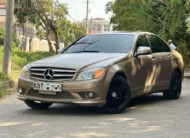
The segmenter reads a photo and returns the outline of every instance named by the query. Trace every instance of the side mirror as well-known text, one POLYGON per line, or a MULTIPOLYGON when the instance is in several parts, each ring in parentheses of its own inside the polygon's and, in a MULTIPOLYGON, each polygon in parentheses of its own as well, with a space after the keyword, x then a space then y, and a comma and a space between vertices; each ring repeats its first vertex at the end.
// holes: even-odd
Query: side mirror
POLYGON ((62 53, 65 49, 66 48, 61 48, 59 49, 58 50, 58 54, 62 54, 62 53))
POLYGON ((137 57, 141 55, 147 55, 152 53, 152 51, 150 47, 140 46, 137 50, 137 52, 135 56, 137 57))

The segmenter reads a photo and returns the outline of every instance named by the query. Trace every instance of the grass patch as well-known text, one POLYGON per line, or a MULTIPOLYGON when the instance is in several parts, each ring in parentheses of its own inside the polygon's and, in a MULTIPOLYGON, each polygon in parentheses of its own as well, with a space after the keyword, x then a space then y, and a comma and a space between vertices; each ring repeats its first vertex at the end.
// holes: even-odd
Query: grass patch
MULTIPOLYGON (((50 56, 53 56, 53 54, 49 52, 26 52, 22 51, 17 48, 13 48, 12 51, 13 51, 12 54, 12 69, 11 76, 9 77, 2 73, 0 73, 0 81, 4 81, 11 80, 17 81, 18 78, 20 74, 22 68, 27 64, 50 56)), ((0 72, 2 72, 2 68, 3 58, 4 47, 2 46, 0 46, 0 72)))
MULTIPOLYGON (((42 59, 54 55, 48 52, 26 52, 22 51, 17 48, 13 48, 12 57, 12 69, 11 76, 7 76, 6 74, 2 73, 3 56, 4 52, 4 47, 2 46, 0 46, 0 84, 2 81, 2 83, 9 80, 13 80, 15 84, 17 84, 18 78, 21 72, 21 70, 26 64, 42 59)), ((15 93, 15 88, 9 88, 8 84, 7 86, 5 86, 1 89, 0 90, 0 98, 10 95, 15 93)))
POLYGON ((10 77, 3 73, 0 73, 0 81, 7 81, 11 78, 10 77))
POLYGON ((6 96, 11 95, 15 93, 15 90, 13 89, 3 89, 5 90, 0 90, 0 98, 2 98, 6 96))

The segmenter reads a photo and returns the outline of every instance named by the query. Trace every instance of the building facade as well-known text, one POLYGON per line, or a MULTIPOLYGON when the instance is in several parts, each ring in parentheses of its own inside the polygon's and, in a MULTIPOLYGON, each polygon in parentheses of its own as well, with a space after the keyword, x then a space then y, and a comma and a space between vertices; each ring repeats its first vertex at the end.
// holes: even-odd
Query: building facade
MULTIPOLYGON (((18 34, 16 35, 21 35, 26 36, 32 38, 35 36, 35 29, 34 25, 28 22, 24 24, 22 24, 22 25, 16 22, 16 18, 14 15, 14 17, 13 28, 12 26, 14 33, 18 34)), ((1 26, 4 30, 5 29, 6 21, 6 0, 0 0, 0 28, 1 26)))
MULTIPOLYGON (((113 25, 109 23, 111 22, 106 20, 107 19, 101 18, 91 18, 90 20, 89 18, 88 24, 88 28, 89 34, 93 34, 105 32, 112 31, 113 29, 113 25)), ((85 19, 84 22, 85 24, 85 19)))
MULTIPOLYGON (((1 28, 5 29, 6 19, 6 0, 0 0, 0 27, 3 27, 1 28)), ((14 16, 14 24, 16 22, 16 18, 14 16)))

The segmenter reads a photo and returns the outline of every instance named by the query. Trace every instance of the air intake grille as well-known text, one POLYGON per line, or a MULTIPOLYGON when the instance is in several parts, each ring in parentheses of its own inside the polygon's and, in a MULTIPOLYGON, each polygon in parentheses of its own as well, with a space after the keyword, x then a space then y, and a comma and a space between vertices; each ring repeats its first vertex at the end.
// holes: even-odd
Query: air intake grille
POLYGON ((57 68, 47 67, 32 67, 30 70, 31 79, 35 80, 48 81, 71 81, 73 78, 76 72, 76 70, 74 69, 57 68), (49 70, 53 71, 53 74, 50 75, 53 75, 51 79, 52 80, 47 80, 45 77, 45 71, 46 73, 48 69, 49 70))

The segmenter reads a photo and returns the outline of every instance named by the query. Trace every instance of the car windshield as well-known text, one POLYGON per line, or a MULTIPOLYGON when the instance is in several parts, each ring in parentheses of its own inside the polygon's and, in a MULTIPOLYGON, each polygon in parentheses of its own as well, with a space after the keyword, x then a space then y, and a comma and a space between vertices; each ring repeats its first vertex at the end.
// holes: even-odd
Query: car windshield
POLYGON ((72 53, 89 52, 107 53, 128 53, 131 49, 134 37, 133 35, 121 34, 108 34, 104 35, 104 34, 102 35, 90 35, 83 37, 69 47, 64 53, 72 53))

